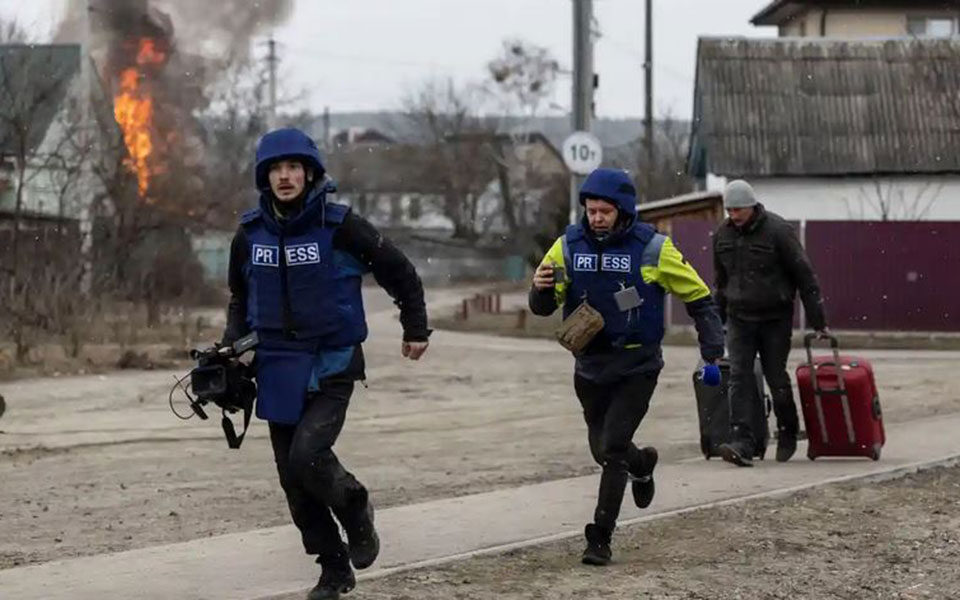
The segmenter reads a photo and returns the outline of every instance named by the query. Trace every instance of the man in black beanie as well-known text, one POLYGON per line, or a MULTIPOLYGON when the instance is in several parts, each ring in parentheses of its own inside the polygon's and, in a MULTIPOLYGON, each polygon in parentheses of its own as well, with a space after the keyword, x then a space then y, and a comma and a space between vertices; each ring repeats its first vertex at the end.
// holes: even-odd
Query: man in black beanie
POLYGON ((778 427, 777 461, 789 461, 796 449, 799 420, 786 364, 791 345, 794 299, 799 291, 809 326, 820 333, 826 333, 827 329, 821 293, 816 276, 792 226, 780 216, 768 211, 758 202, 753 189, 746 181, 737 180, 729 183, 724 192, 724 206, 729 216, 716 232, 713 245, 717 304, 727 329, 727 346, 730 358, 731 441, 719 447, 723 459, 739 466, 752 466, 757 432, 751 431, 753 411, 760 410, 754 392, 754 362, 759 352, 764 375, 770 388, 778 427))

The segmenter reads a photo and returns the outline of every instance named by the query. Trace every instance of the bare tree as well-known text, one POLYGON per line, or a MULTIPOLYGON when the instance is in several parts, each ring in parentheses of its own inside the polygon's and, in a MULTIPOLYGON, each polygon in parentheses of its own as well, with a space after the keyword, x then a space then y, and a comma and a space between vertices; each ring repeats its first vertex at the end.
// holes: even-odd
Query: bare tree
POLYGON ((44 141, 53 116, 61 109, 60 105, 79 66, 71 60, 69 53, 59 48, 33 46, 22 42, 27 37, 15 23, 0 24, 0 32, 10 40, 21 42, 7 44, 0 53, 0 162, 13 161, 15 176, 13 184, 15 195, 10 261, 6 263, 12 281, 16 279, 20 265, 21 227, 28 181, 34 173, 42 171, 47 167, 42 154, 38 154, 38 148, 44 141))
POLYGON ((500 54, 488 63, 487 67, 490 78, 490 91, 500 105, 500 112, 507 115, 518 114, 532 118, 538 113, 542 104, 552 96, 560 65, 547 48, 535 45, 521 39, 504 39, 500 54))
POLYGON ((477 103, 470 90, 457 88, 452 80, 427 82, 417 93, 404 99, 404 118, 419 136, 423 149, 417 164, 411 165, 412 175, 418 177, 426 186, 438 190, 442 199, 439 211, 454 224, 454 238, 475 239, 479 232, 478 213, 480 196, 494 176, 493 164, 483 158, 483 150, 487 141, 482 134, 490 132, 488 126, 477 113, 477 103))
POLYGON ((641 192, 640 196, 649 201, 673 197, 691 192, 695 189, 695 180, 687 173, 686 166, 690 131, 688 123, 677 119, 669 111, 656 120, 654 140, 655 147, 654 156, 657 163, 647 170, 646 159, 647 155, 642 137, 630 143, 628 156, 618 161, 614 165, 639 175, 637 183, 641 192))
MULTIPOLYGON (((258 139, 267 130, 269 114, 268 72, 265 64, 253 62, 240 53, 230 57, 220 68, 220 78, 207 89, 209 104, 199 117, 203 133, 203 194, 205 210, 204 221, 219 228, 235 228, 238 214, 254 205, 257 193, 253 186, 254 168, 252 153, 258 139)), ((285 94, 280 106, 291 105, 301 96, 285 94)), ((303 126, 307 116, 297 114, 298 125, 303 126)))
POLYGON ((90 170, 96 180, 90 203, 94 221, 92 262, 96 267, 92 275, 93 287, 105 299, 125 300, 147 308, 147 326, 158 325, 163 304, 175 300, 192 286, 203 286, 202 278, 197 275, 196 258, 190 251, 189 230, 202 224, 207 210, 204 194, 202 144, 191 120, 178 129, 162 119, 167 115, 157 115, 160 129, 168 133, 163 137, 154 132, 159 156, 150 167, 149 188, 145 191, 131 166, 130 152, 115 116, 114 87, 97 71, 91 104, 98 149, 90 159, 90 170), (177 269, 170 266, 171 256, 183 262, 177 269))
POLYGON ((559 64, 547 49, 516 38, 503 40, 500 54, 488 63, 488 79, 486 91, 507 118, 520 121, 521 125, 510 132, 492 136, 488 152, 496 167, 498 188, 505 223, 518 249, 535 262, 564 228, 567 201, 566 174, 560 161, 546 151, 550 142, 528 125, 538 114, 542 106, 554 93, 559 64))
POLYGON ((850 217, 863 220, 898 221, 919 221, 925 219, 940 196, 944 185, 926 181, 915 190, 910 192, 902 184, 890 180, 886 181, 879 177, 873 177, 870 183, 862 186, 858 189, 857 198, 852 202, 847 198, 843 198, 850 217))
MULTIPOLYGON (((79 52, 67 47, 38 46, 21 43, 8 43, 0 51, 0 163, 12 165, 13 181, 8 186, 14 190, 13 215, 10 225, 3 233, 4 247, 9 249, 8 259, 2 262, 5 286, 0 291, 0 303, 3 307, 2 321, 16 347, 16 359, 22 362, 41 335, 62 333, 68 326, 69 318, 79 305, 77 298, 82 270, 78 259, 80 246, 79 230, 75 216, 76 185, 87 153, 80 134, 79 107, 68 99, 79 68, 79 52)), ((0 24, 0 33, 6 41, 23 42, 27 38, 14 23, 0 24)))

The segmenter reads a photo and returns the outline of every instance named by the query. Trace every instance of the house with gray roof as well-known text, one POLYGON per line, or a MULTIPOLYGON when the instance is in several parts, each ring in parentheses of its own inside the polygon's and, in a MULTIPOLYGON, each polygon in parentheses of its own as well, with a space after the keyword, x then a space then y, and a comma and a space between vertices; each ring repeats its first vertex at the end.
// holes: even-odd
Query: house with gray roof
POLYGON ((794 220, 960 220, 960 38, 825 39, 809 38, 704 38, 699 41, 693 120, 687 170, 707 189, 717 189, 732 177, 751 180, 764 203, 775 212, 794 220))
POLYGON ((44 219, 52 217, 76 217, 80 209, 76 197, 77 190, 66 189, 68 182, 63 176, 70 167, 72 149, 66 138, 70 135, 67 112, 78 110, 81 63, 80 45, 0 44, 0 215, 10 215, 15 211, 18 188, 23 187, 20 211, 22 217, 44 219))

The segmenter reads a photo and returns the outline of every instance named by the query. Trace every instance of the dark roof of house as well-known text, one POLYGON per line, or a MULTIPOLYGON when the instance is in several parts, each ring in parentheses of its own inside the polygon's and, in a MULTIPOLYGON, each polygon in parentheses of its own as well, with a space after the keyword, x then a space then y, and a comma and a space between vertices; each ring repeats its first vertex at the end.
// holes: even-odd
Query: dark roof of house
MULTIPOLYGON (((338 145, 324 157, 327 170, 336 181, 341 192, 347 193, 384 194, 442 194, 446 189, 444 179, 438 175, 438 170, 443 168, 432 147, 426 145, 403 143, 355 143, 338 145)), ((481 133, 483 134, 464 134, 449 137, 448 142, 469 144, 478 150, 489 140, 501 139, 509 142, 518 140, 515 135, 481 133)), ((557 150, 543 134, 538 132, 528 132, 526 138, 528 143, 538 143, 544 145, 559 165, 563 166, 563 159, 557 150)), ((492 161, 482 161, 470 172, 480 178, 497 176, 492 161)))
MULTIPOLYGON (((390 136, 399 143, 420 143, 422 136, 417 129, 402 112, 357 112, 329 113, 330 129, 335 130, 353 127, 374 128, 390 136)), ((555 147, 559 147, 572 130, 569 115, 557 116, 517 117, 491 117, 499 123, 499 130, 503 133, 510 133, 516 130, 535 131, 541 132, 555 147)), ((598 137, 605 148, 628 144, 641 137, 643 132, 643 120, 639 118, 628 118, 618 119, 598 117, 591 123, 591 131, 598 137)), ((324 139, 323 117, 317 115, 308 130, 317 140, 324 139)))
POLYGON ((956 0, 773 0, 756 14, 752 18, 750 22, 754 25, 760 26, 767 25, 780 25, 790 20, 805 10, 812 9, 826 9, 848 7, 859 9, 876 8, 901 8, 905 9, 946 8, 957 7, 960 3, 956 0))
POLYGON ((440 193, 442 189, 433 178, 423 176, 425 170, 432 163, 429 148, 411 144, 379 144, 363 143, 342 145, 325 155, 325 165, 328 171, 337 182, 340 192, 373 194, 390 193, 408 193, 429 194, 440 193))
POLYGON ((374 128, 352 128, 355 130, 348 129, 338 131, 332 135, 330 142, 335 145, 343 145, 353 143, 395 143, 396 140, 374 128))
POLYGON ((698 52, 693 125, 688 166, 691 173, 701 177, 708 172, 726 176, 822 176, 866 174, 960 173, 960 39, 907 39, 860 41, 839 41, 816 39, 733 39, 701 39, 698 52))
POLYGON ((451 140, 461 139, 466 140, 475 139, 480 140, 487 139, 500 141, 508 143, 523 144, 542 144, 547 150, 564 169, 567 169, 562 155, 558 149, 542 132, 536 131, 528 131, 516 130, 511 133, 501 133, 492 134, 486 133, 462 134, 458 136, 452 136, 451 140))
POLYGON ((0 153, 16 153, 22 137, 26 144, 27 153, 31 153, 41 144, 51 123, 61 107, 71 81, 80 70, 80 45, 41 45, 11 44, 0 46, 0 153))

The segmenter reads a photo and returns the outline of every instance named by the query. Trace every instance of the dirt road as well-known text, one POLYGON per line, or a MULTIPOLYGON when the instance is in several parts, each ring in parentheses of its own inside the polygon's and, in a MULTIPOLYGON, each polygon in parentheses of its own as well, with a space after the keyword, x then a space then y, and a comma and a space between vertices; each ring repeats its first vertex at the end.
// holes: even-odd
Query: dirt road
MULTIPOLYGON (((0 386, 8 408, 0 423, 0 568, 75 556, 134 548, 288 523, 287 507, 278 486, 264 424, 256 422, 241 451, 227 450, 216 420, 180 422, 169 411, 166 398, 174 373, 153 371, 17 381, 0 386)), ((590 473, 595 470, 586 448, 584 429, 572 389, 571 358, 558 346, 546 340, 524 340, 437 331, 428 354, 420 363, 405 362, 399 355, 400 328, 388 301, 375 295, 370 299, 372 336, 366 347, 369 389, 358 387, 337 451, 347 465, 370 487, 379 506, 396 505, 590 473)), ((960 410, 960 375, 955 368, 960 352, 872 351, 888 423, 960 410)), ((697 428, 689 375, 698 358, 693 348, 666 348, 666 365, 652 408, 637 437, 659 447, 664 460, 677 460, 697 454, 697 428)), ((457 302, 460 292, 431 293, 431 307, 457 302)))

